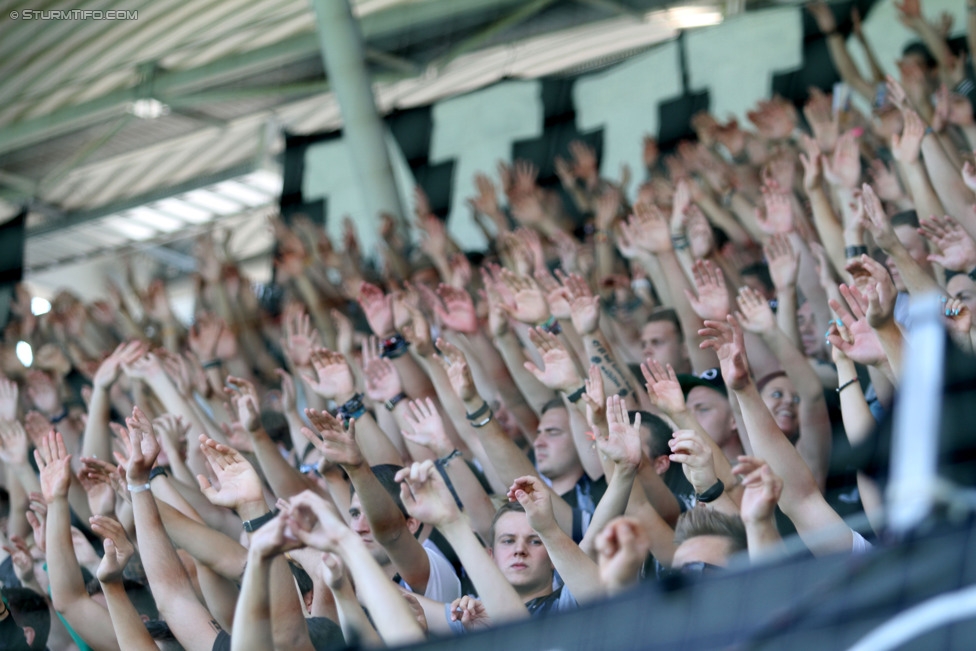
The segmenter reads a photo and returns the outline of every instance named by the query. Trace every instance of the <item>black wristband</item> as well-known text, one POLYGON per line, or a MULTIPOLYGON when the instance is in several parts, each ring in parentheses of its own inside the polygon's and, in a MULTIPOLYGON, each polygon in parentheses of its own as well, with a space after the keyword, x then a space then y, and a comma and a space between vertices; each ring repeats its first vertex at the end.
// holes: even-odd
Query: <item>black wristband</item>
POLYGON ((243 528, 245 532, 252 533, 258 530, 262 526, 277 516, 279 510, 275 509, 268 512, 263 515, 253 519, 243 522, 243 528))
POLYGON ((169 476, 169 467, 164 465, 160 465, 152 468, 149 475, 148 481, 151 482, 155 478, 161 475, 164 476, 169 476))
POLYGON ((575 404, 577 402, 581 399, 586 390, 585 383, 583 386, 571 393, 566 396, 568 401, 575 404))
POLYGON ((50 417, 49 420, 51 424, 56 424, 64 420, 68 415, 68 410, 67 406, 64 406, 60 414, 50 417))
POLYGON ((388 411, 392 412, 397 404, 408 397, 405 393, 401 391, 401 392, 384 402, 384 406, 388 411))
POLYGON ((848 259, 857 258, 868 253, 868 248, 864 245, 855 245, 853 246, 847 246, 845 249, 845 257, 848 259))
POLYGON ((347 424, 350 419, 359 419, 365 412, 365 408, 362 401, 363 397, 363 393, 357 393, 345 403, 338 407, 337 413, 347 424))
POLYGON ((466 413, 467 420, 472 421, 479 419, 483 416, 490 411, 490 407, 486 400, 484 401, 482 406, 474 412, 470 413, 466 413))
POLYGON ((719 479, 717 479, 716 483, 701 493, 696 495, 697 501, 703 503, 709 503, 718 499, 725 492, 725 484, 719 479))
POLYGON ((407 350, 409 346, 409 342, 399 333, 395 334, 381 342, 382 348, 381 357, 388 359, 395 359, 403 355, 407 350))

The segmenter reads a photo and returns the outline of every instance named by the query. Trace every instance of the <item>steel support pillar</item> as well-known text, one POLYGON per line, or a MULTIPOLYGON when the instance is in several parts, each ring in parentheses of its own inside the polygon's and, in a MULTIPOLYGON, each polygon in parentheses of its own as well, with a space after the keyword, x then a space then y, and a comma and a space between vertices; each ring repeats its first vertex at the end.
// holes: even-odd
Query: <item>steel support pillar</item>
POLYGON ((405 221, 386 144, 385 129, 376 108, 370 79, 366 66, 365 50, 359 24, 353 16, 348 0, 313 0, 312 2, 327 75, 339 104, 343 120, 343 136, 350 150, 367 214, 357 218, 360 234, 367 228, 379 230, 379 213, 390 213, 403 226, 405 221))

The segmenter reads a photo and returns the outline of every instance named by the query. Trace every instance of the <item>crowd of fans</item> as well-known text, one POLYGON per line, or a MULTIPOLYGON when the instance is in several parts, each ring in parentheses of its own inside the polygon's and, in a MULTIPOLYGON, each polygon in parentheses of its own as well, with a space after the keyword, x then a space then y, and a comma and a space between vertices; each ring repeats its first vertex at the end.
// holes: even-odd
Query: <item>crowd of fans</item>
MULTIPOLYGON (((976 172, 967 152, 976 146, 973 79, 964 55, 946 44, 947 27, 923 19, 917 0, 905 0, 898 11, 922 41, 898 61, 899 79, 883 76, 854 18, 854 30, 873 65, 866 76, 856 70, 827 5, 811 7, 844 83, 831 96, 813 88, 801 114, 781 97, 758 103, 749 128, 702 113, 692 118, 697 137, 663 156, 652 138, 643 141, 646 177, 628 206, 627 182, 600 178, 595 152, 578 142, 555 164, 561 188, 541 188, 532 163, 498 164, 500 187, 482 174, 470 204, 492 245, 485 253, 467 253, 416 193, 418 245, 394 218, 383 218, 383 249, 367 260, 349 221, 340 250, 308 219, 275 220, 275 287, 260 293, 212 236, 199 241, 195 322, 187 328, 174 317, 164 282, 110 287, 107 299, 88 304, 63 291, 43 318, 32 316, 27 291, 19 291, 0 357, 0 466, 5 494, 0 649, 322 649, 403 644, 566 611, 645 582, 782 558, 794 531, 812 555, 868 553, 882 517, 877 482, 838 463, 837 450, 869 440, 899 384, 911 296, 941 294, 946 326, 958 347, 972 353, 976 299, 976 172), (36 355, 29 370, 13 354, 16 341, 29 341, 36 355), (864 510, 870 524, 856 532, 840 515, 864 510), (870 114, 854 109, 848 90, 873 104, 870 114)), ((976 0, 968 0, 972 43, 976 0)))

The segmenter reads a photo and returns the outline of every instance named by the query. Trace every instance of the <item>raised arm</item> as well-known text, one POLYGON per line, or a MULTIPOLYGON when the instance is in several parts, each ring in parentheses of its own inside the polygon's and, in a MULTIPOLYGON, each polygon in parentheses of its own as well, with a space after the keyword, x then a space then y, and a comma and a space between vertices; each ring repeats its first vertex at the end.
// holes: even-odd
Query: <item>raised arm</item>
POLYGON ((148 350, 145 344, 139 341, 131 341, 119 345, 112 354, 102 362, 92 379, 92 392, 88 410, 88 419, 85 426, 81 455, 83 457, 92 457, 104 460, 111 459, 111 438, 108 425, 111 406, 109 391, 121 372, 123 365, 132 363, 144 355, 148 350))
POLYGON ((222 628, 198 599, 190 579, 164 529, 155 500, 149 487, 149 474, 160 449, 148 417, 137 406, 127 423, 132 451, 126 469, 126 474, 132 496, 136 530, 139 542, 141 556, 148 581, 162 619, 167 622, 179 642, 189 651, 210 651, 222 628))
POLYGON ((804 541, 815 554, 851 551, 853 542, 851 530, 828 504, 818 489, 814 476, 799 454, 776 424, 750 376, 741 329, 733 316, 729 316, 726 323, 707 321, 701 335, 706 339, 702 345, 715 349, 719 357, 723 378, 738 399, 744 424, 755 454, 766 460, 774 472, 785 480, 780 505, 786 515, 790 517, 804 541))
POLYGON ((376 562, 362 540, 324 500, 313 493, 307 491, 290 500, 288 513, 290 530, 307 546, 338 555, 351 575, 362 603, 371 613, 383 615, 374 618, 379 634, 388 646, 413 643, 423 639, 423 631, 404 600, 376 562))
POLYGON ((341 465, 349 477, 353 487, 359 497, 373 537, 388 553, 391 561, 403 579, 415 592, 424 594, 430 575, 430 561, 421 544, 409 529, 407 521, 393 499, 377 478, 368 464, 356 439, 356 422, 351 420, 348 430, 336 419, 327 412, 315 412, 309 409, 305 414, 315 428, 314 432, 306 428, 302 431, 316 447, 321 450, 327 459, 341 465))
POLYGON ((507 621, 527 617, 528 613, 513 586, 509 583, 481 545, 470 526, 466 517, 457 507, 447 487, 431 462, 427 461, 401 470, 397 475, 397 480, 401 482, 401 497, 410 514, 420 520, 438 528, 454 549, 470 576, 491 618, 496 622, 507 621))
POLYGON ((36 462, 41 472, 41 489, 47 505, 46 534, 47 559, 52 603, 55 609, 62 614, 78 635, 94 648, 112 650, 120 648, 112 630, 110 613, 88 596, 73 546, 70 521, 71 516, 67 496, 71 473, 70 464, 71 456, 67 452, 60 433, 51 432, 45 436, 42 446, 34 452, 36 462))
POLYGON ((93 531, 103 538, 104 554, 96 573, 105 598, 116 638, 120 648, 136 651, 157 651, 157 645, 147 630, 140 616, 128 596, 122 582, 124 569, 136 550, 119 522, 109 517, 95 515, 90 522, 93 531))

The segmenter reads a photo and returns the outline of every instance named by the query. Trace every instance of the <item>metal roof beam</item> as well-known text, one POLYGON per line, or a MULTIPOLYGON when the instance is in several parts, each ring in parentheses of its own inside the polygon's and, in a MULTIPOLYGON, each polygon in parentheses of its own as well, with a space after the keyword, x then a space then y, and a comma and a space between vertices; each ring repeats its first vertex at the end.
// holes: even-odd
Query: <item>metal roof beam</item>
MULTIPOLYGON (((318 55, 320 48, 317 32, 292 36, 274 44, 238 54, 231 55, 189 70, 159 71, 153 79, 153 94, 173 96, 205 89, 217 84, 239 79, 244 75, 266 70, 307 57, 318 55)), ((140 97, 141 87, 136 86, 113 91, 103 96, 77 105, 64 107, 45 115, 27 119, 0 128, 0 155, 54 137, 88 127, 124 113, 129 103, 140 97)), ((380 38, 405 28, 418 29, 459 13, 497 9, 502 10, 520 4, 521 0, 429 0, 422 3, 407 3, 363 16, 360 22, 364 39, 380 38)), ((527 18, 536 11, 526 12, 527 18)), ((537 0, 527 7, 539 4, 537 0)), ((544 0, 545 5, 554 0, 544 0)), ((468 48, 477 46, 469 43, 468 48)))
POLYGON ((253 161, 245 164, 236 166, 215 174, 198 177, 186 182, 127 199, 123 201, 103 206, 93 210, 65 214, 62 219, 52 220, 28 229, 26 234, 28 238, 50 233, 141 206, 242 176, 255 171, 253 161))

